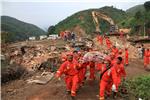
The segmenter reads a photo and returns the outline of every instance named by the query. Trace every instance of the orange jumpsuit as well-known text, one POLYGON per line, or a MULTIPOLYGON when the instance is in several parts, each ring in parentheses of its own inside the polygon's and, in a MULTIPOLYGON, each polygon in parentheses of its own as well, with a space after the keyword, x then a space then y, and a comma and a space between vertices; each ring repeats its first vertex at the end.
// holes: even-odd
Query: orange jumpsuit
POLYGON ((117 48, 112 48, 112 53, 116 54, 114 55, 117 56, 119 51, 117 48))
POLYGON ((88 63, 85 63, 81 64, 81 66, 79 70, 79 83, 81 86, 84 81, 87 67, 88 63))
POLYGON ((149 63, 149 51, 147 50, 145 50, 144 55, 144 66, 146 67, 149 63))
POLYGON ((90 74, 89 78, 90 80, 94 80, 95 78, 95 63, 92 61, 89 62, 90 70, 90 74))
POLYGON ((100 34, 99 36, 99 40, 98 40, 101 46, 102 44, 103 46, 103 38, 100 34))
POLYGON ((60 37, 63 39, 64 38, 64 34, 65 34, 62 30, 60 33, 60 37))
POLYGON ((112 44, 111 42, 107 37, 106 40, 106 44, 108 49, 110 49, 112 44))
POLYGON ((111 62, 111 66, 115 65, 117 61, 115 60, 117 59, 113 59, 111 62))
POLYGON ((150 49, 148 54, 149 56, 149 65, 150 63, 150 49))
MULTIPOLYGON (((100 96, 100 100, 104 100, 104 96, 105 92, 106 92, 110 93, 112 84, 116 84, 114 85, 117 86, 117 74, 114 67, 112 67, 106 71, 103 75, 101 80, 100 81, 100 94, 99 94, 100 96)), ((102 74, 103 72, 106 68, 105 66, 103 71, 101 71, 102 74)))
POLYGON ((129 54, 127 48, 125 51, 125 65, 128 65, 129 64, 128 60, 128 56, 129 54))
POLYGON ((124 67, 125 66, 121 63, 122 64, 115 64, 113 67, 115 68, 117 75, 117 82, 116 89, 118 92, 118 88, 121 82, 121 78, 124 77, 126 77, 126 73, 124 67))
POLYGON ((56 77, 60 77, 63 73, 65 74, 65 78, 66 86, 67 91, 71 91, 71 96, 76 96, 76 92, 78 87, 79 78, 78 77, 78 72, 77 68, 78 70, 78 65, 75 61, 69 62, 70 61, 65 61, 60 67, 57 72, 56 75, 56 77))
POLYGON ((96 63, 95 67, 96 65, 96 70, 101 71, 102 68, 100 68, 104 65, 101 63, 96 63))
POLYGON ((73 54, 73 57, 77 62, 80 58, 79 54, 75 54, 77 53, 73 54))
POLYGON ((123 50, 121 49, 120 48, 118 55, 117 54, 116 58, 121 57, 122 57, 122 62, 120 63, 124 64, 125 61, 123 55, 122 54, 123 50))

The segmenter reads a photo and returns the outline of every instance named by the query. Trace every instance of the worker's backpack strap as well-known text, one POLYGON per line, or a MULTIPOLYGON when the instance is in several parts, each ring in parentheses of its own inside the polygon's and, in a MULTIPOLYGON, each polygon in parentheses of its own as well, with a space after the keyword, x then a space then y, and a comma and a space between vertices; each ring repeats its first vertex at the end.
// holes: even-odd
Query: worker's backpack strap
POLYGON ((107 71, 112 67, 107 68, 105 71, 102 71, 104 72, 100 74, 100 79, 101 81, 102 77, 106 71, 107 71))

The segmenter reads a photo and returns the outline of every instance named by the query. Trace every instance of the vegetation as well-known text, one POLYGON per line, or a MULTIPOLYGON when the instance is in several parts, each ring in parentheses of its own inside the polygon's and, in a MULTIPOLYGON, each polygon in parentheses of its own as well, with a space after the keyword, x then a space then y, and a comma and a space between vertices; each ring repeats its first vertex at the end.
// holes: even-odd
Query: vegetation
POLYGON ((2 34, 1 32, 2 38, 2 42, 11 42, 20 41, 28 39, 28 37, 33 36, 38 36, 42 34, 46 34, 46 32, 36 26, 35 25, 23 22, 11 17, 7 16, 1 16, 1 28, 2 34))
MULTIPOLYGON (((91 11, 95 10, 93 11, 103 12, 107 15, 111 17, 119 27, 120 28, 131 28, 131 34, 135 35, 139 34, 140 35, 147 35, 148 31, 150 28, 150 18, 149 1, 147 1, 142 5, 138 5, 129 9, 125 12, 121 10, 114 8, 113 6, 109 7, 108 6, 100 8, 101 9, 91 9, 78 12, 67 18, 58 23, 55 27, 53 31, 53 33, 57 34, 61 31, 68 30, 73 30, 76 26, 80 26, 85 32, 85 33, 90 34, 94 32, 95 30, 95 25, 92 18, 91 13, 91 11)), ((100 20, 100 28, 101 28, 103 33, 108 31, 110 26, 109 25, 107 22, 101 19, 100 20)))
POLYGON ((129 92, 133 94, 136 98, 142 98, 144 100, 149 100, 150 96, 150 75, 146 75, 148 76, 141 76, 128 81, 127 84, 129 92))
MULTIPOLYGON (((55 29, 54 33, 58 33, 57 34, 61 31, 69 30, 73 30, 76 26, 80 26, 85 32, 85 33, 89 34, 95 31, 95 25, 93 21, 92 14, 91 16, 91 11, 95 10, 93 11, 103 12, 107 15, 111 17, 112 17, 112 19, 116 22, 114 23, 119 23, 119 22, 127 17, 127 16, 126 12, 123 11, 115 8, 113 7, 109 7, 108 6, 98 9, 91 9, 78 12, 74 14, 63 20, 56 25, 55 24, 55 29)), ((109 29, 109 25, 106 21, 102 20, 101 21, 100 26, 102 30, 102 32, 107 32, 109 29)))
POLYGON ((149 35, 144 33, 148 33, 148 31, 150 28, 150 2, 148 2, 150 1, 146 2, 142 5, 140 5, 133 7, 128 10, 127 11, 127 12, 130 16, 126 19, 120 22, 119 25, 120 26, 126 28, 132 28, 132 30, 131 34, 135 34, 138 35, 136 34, 143 35, 149 35))
POLYGON ((126 10, 127 14, 131 16, 134 16, 136 12, 141 11, 139 12, 144 12, 145 10, 144 5, 142 3, 141 5, 137 5, 126 10))
POLYGON ((48 29, 48 34, 56 34, 55 31, 55 26, 50 26, 48 29))

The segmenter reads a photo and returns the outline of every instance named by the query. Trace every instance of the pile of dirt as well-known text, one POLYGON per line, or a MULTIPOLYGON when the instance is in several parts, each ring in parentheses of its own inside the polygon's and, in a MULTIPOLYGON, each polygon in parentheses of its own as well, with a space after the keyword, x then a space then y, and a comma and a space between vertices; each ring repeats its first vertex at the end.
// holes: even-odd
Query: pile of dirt
POLYGON ((10 65, 9 67, 5 68, 2 69, 1 76, 1 83, 3 84, 12 80, 18 79, 22 77, 24 75, 28 73, 26 69, 23 67, 19 66, 15 64, 10 65))
POLYGON ((81 36, 79 37, 84 36, 86 35, 86 34, 85 30, 83 30, 78 24, 76 27, 71 30, 77 34, 77 36, 81 36))
POLYGON ((27 70, 29 71, 33 71, 37 69, 42 63, 47 61, 50 57, 51 59, 53 58, 59 60, 59 52, 55 51, 56 48, 51 48, 54 46, 46 47, 42 45, 38 44, 36 45, 25 45, 19 48, 17 47, 11 47, 3 54, 7 57, 6 58, 10 60, 10 65, 15 63, 16 64, 17 64, 23 67, 27 70))

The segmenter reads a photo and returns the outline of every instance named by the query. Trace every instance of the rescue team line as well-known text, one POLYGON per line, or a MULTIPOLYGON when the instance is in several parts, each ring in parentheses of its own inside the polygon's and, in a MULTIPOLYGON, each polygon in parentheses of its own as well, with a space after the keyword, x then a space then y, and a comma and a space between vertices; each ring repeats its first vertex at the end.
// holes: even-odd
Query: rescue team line
MULTIPOLYGON (((106 42, 105 40, 107 50, 111 51, 110 53, 97 60, 99 61, 94 61, 93 58, 88 57, 90 58, 85 59, 84 55, 88 52, 90 52, 95 51, 90 48, 89 50, 83 51, 84 50, 76 51, 76 50, 72 52, 71 51, 67 53, 68 54, 62 56, 62 63, 56 73, 56 78, 60 78, 64 73, 65 77, 66 89, 67 94, 70 94, 72 99, 74 100, 76 98, 77 92, 84 84, 85 83, 86 75, 85 77, 88 68, 89 66, 90 76, 89 74, 89 79, 90 81, 94 81, 96 77, 95 74, 96 71, 99 71, 100 76, 99 91, 99 100, 105 100, 105 92, 108 98, 113 92, 114 99, 115 98, 116 98, 118 91, 118 89, 122 81, 120 80, 125 80, 126 78, 126 72, 124 66, 124 65, 128 66, 129 62, 129 54, 128 49, 126 46, 125 50, 119 49, 115 46, 111 45, 113 44, 107 36, 97 35, 97 40, 99 43, 99 45, 104 45, 103 41, 105 37, 106 42), (125 54, 123 57, 122 53, 125 52, 125 54)), ((145 67, 149 64, 150 60, 150 53, 149 49, 147 49, 144 54, 144 65, 145 67)), ((121 33, 120 38, 123 42, 123 36, 121 33)))

